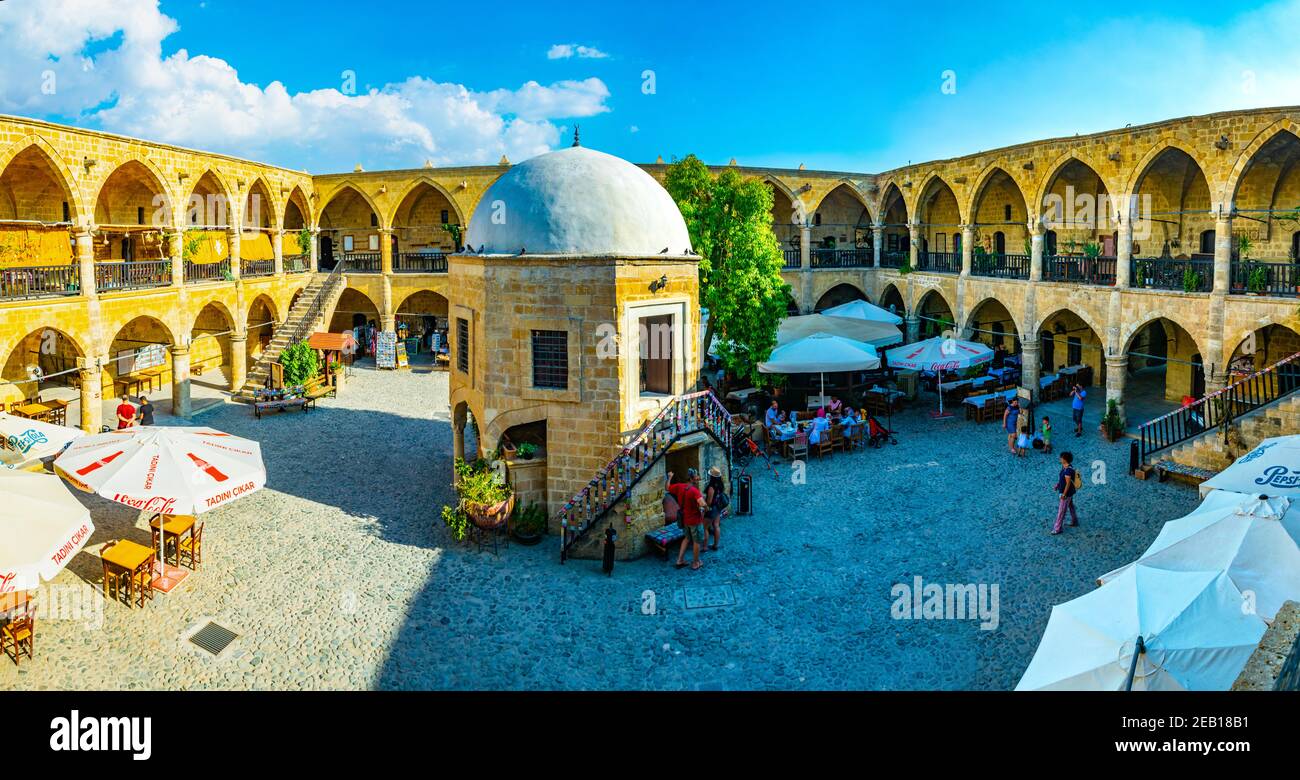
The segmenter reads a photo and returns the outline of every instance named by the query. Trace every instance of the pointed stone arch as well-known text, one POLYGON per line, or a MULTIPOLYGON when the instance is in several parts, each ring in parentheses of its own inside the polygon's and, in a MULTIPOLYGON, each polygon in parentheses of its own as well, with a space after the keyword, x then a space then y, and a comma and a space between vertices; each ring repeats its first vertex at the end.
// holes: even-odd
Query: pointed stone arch
POLYGON ((69 206, 70 215, 72 223, 79 223, 86 212, 84 193, 80 192, 75 178, 61 156, 48 140, 39 135, 30 135, 12 144, 0 154, 0 178, 18 156, 31 152, 35 154, 50 168, 51 177, 63 191, 69 206))
POLYGON ((1260 131, 1242 151, 1238 157, 1224 183, 1219 200, 1221 204, 1235 205, 1237 193, 1240 183, 1261 149, 1281 135, 1288 134, 1300 140, 1300 123, 1290 117, 1283 117, 1260 131))

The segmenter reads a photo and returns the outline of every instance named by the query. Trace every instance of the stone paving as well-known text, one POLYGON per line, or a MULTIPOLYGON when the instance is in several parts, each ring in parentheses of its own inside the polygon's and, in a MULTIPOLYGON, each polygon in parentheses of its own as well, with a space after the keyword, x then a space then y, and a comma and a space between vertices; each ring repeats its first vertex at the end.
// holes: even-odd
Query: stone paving
POLYGON ((256 421, 247 407, 229 403, 199 415, 196 422, 262 440, 270 475, 269 488, 207 517, 204 566, 177 590, 140 610, 106 602, 99 593, 100 565, 94 551, 111 538, 149 539, 131 511, 86 495, 98 528, 90 546, 41 598, 64 614, 37 622, 37 658, 18 667, 0 658, 0 688, 369 689, 1006 689, 1014 686, 1033 652, 1052 605, 1088 591, 1096 576, 1132 559, 1151 542, 1162 523, 1195 508, 1194 489, 1137 481, 1124 474, 1128 447, 1103 443, 1093 426, 1081 440, 1068 434, 1068 420, 1056 420, 1058 449, 1072 448, 1089 476, 1103 463, 1108 480, 1086 486, 1078 499, 1083 525, 1049 537, 1056 459, 1037 453, 1014 459, 995 425, 930 418, 925 401, 893 420, 899 444, 807 463, 805 484, 792 484, 789 464, 779 464, 781 479, 754 467, 756 515, 726 520, 721 551, 707 554, 701 572, 679 571, 654 556, 618 565, 608 579, 591 560, 558 564, 558 541, 481 553, 448 540, 437 511, 449 499, 450 437, 446 375, 419 366, 406 373, 357 368, 342 398, 324 400, 314 413, 287 412, 256 421), (998 585, 998 627, 984 632, 977 621, 892 619, 893 587, 919 577, 932 584, 998 585), (208 617, 242 634, 222 658, 203 657, 180 638, 208 617))

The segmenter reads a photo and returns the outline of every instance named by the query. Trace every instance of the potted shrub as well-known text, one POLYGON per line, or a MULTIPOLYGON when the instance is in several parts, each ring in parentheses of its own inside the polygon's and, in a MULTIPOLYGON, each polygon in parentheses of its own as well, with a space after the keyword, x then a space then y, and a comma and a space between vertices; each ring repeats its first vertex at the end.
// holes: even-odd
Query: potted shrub
POLYGON ((1192 293, 1200 291, 1202 280, 1201 274, 1190 267, 1184 268, 1183 279, 1183 292, 1192 293))
POLYGON ((545 509, 538 503, 532 502, 524 509, 515 511, 515 516, 511 524, 511 534, 514 539, 521 544, 529 546, 541 543, 547 532, 547 517, 545 509))
POLYGON ((1262 267, 1255 267, 1249 273, 1247 279, 1247 289, 1250 294, 1255 295, 1260 295, 1268 288, 1268 272, 1266 268, 1262 267))
POLYGON ((1109 399, 1107 403, 1107 410, 1101 421, 1100 429, 1104 436, 1108 442, 1114 442, 1123 434, 1124 428, 1123 421, 1118 409, 1118 405, 1116 399, 1109 399))
POLYGON ((538 450, 538 446, 530 442, 526 442, 519 445, 517 449, 518 457, 522 460, 531 460, 538 450))
POLYGON ((468 535, 471 523, 482 530, 500 529, 508 521, 513 505, 514 498, 512 488, 499 480, 487 461, 480 460, 470 463, 458 458, 455 462, 454 469, 457 479, 455 487, 459 499, 455 507, 444 506, 442 512, 443 521, 456 540, 463 540, 468 535))

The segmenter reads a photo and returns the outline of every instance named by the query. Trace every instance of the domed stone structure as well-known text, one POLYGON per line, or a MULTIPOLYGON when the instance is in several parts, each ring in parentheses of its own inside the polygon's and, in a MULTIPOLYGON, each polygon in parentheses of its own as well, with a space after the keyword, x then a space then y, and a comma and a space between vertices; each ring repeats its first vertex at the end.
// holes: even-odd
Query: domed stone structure
MULTIPOLYGON (((448 256, 450 387, 455 455, 471 457, 500 450, 519 506, 540 504, 552 518, 552 533, 560 532, 556 512, 614 458, 632 435, 676 397, 696 389, 700 367, 698 257, 692 253, 685 221, 668 192, 650 174, 614 156, 576 146, 529 159, 506 172, 482 195, 467 229, 466 251, 448 256), (477 446, 467 453, 465 433, 472 418, 477 446), (524 458, 509 455, 523 443, 535 445, 524 458)), ((635 556, 644 549, 644 533, 661 524, 666 459, 653 464, 620 511, 619 557, 635 556)), ((677 473, 726 461, 705 442, 676 447, 671 458, 677 473)), ((569 555, 600 554, 596 546, 572 550, 569 555)))
POLYGON ((683 218, 668 192, 644 170, 612 155, 578 146, 535 157, 510 169, 491 186, 480 201, 469 224, 467 244, 476 253, 517 255, 521 254, 606 255, 629 257, 662 255, 681 257, 690 254, 690 239, 683 218))

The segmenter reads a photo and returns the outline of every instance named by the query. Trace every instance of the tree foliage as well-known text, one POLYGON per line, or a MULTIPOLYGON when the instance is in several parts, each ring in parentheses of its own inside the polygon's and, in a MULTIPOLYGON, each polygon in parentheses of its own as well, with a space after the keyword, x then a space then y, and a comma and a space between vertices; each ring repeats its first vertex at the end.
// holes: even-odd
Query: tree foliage
POLYGON ((777 328, 785 315, 790 288, 781 277, 783 256, 772 228, 773 193, 761 179, 749 178, 730 168, 715 176, 697 157, 691 155, 668 166, 665 185, 685 219, 695 252, 700 255, 699 270, 701 305, 710 312, 704 343, 708 345, 716 332, 718 339, 717 353, 727 371, 760 385, 769 377, 758 373, 757 364, 767 359, 776 344, 777 328))
POLYGON ((285 348, 280 354, 280 362, 283 368, 285 386, 293 386, 300 385, 317 376, 320 371, 319 357, 315 349, 311 348, 306 341, 298 341, 285 348))

